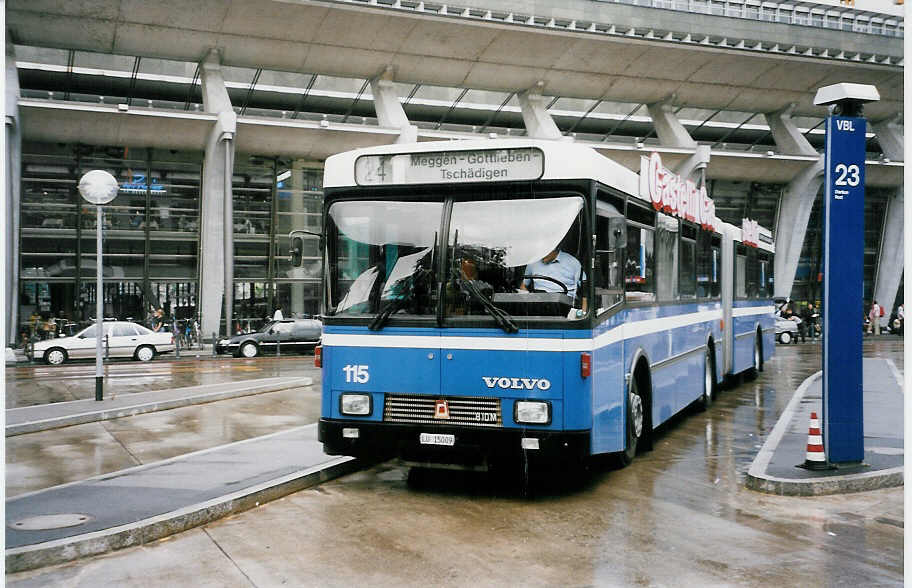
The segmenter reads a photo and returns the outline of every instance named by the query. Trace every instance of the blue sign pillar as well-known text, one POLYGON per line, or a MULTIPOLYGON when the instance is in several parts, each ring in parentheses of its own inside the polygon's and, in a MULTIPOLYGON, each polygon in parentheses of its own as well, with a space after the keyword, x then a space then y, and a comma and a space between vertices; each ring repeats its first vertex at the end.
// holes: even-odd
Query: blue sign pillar
POLYGON ((864 456, 863 433, 862 332, 864 306, 863 291, 864 203, 865 142, 866 120, 861 117, 828 116, 826 125, 825 194, 823 244, 824 257, 823 304, 823 435, 827 461, 832 463, 861 462, 864 456))

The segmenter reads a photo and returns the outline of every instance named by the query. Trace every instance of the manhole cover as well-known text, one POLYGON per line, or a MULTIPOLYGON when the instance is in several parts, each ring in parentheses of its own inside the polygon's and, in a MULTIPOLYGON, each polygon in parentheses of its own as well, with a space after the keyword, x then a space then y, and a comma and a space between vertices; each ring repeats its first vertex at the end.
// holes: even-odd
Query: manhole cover
POLYGON ((8 524, 11 528, 19 530, 45 530, 63 528, 76 526, 84 524, 92 520, 91 516, 85 514, 75 513, 69 513, 65 514, 41 515, 27 518, 8 524))

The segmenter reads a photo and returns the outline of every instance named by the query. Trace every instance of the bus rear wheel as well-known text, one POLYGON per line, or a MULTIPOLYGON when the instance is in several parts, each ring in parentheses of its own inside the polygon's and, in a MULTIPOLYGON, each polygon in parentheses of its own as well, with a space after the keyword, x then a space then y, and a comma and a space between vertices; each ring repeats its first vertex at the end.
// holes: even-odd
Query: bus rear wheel
POLYGON ((638 377, 634 375, 631 379, 628 390, 626 429, 626 440, 625 449, 619 454, 619 462, 621 467, 629 465, 637 454, 637 450, 646 428, 645 403, 642 395, 639 390, 638 377))
POLYGON ((715 374, 713 358, 711 351, 707 348, 704 354, 704 370, 703 393, 699 401, 699 409, 705 411, 710 407, 714 398, 714 386, 715 374))
POLYGON ((745 372, 746 380, 755 380, 763 369, 762 350, 762 345, 759 330, 755 339, 752 360, 752 366, 745 372))

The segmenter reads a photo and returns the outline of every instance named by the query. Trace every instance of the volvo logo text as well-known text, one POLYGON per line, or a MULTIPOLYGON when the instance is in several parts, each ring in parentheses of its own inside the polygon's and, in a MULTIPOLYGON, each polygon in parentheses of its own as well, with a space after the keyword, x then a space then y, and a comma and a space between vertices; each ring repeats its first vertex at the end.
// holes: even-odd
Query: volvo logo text
POLYGON ((550 389, 551 383, 548 379, 540 378, 518 378, 496 377, 487 377, 483 376, 482 378, 487 388, 496 388, 518 390, 529 390, 538 389, 544 391, 550 389))

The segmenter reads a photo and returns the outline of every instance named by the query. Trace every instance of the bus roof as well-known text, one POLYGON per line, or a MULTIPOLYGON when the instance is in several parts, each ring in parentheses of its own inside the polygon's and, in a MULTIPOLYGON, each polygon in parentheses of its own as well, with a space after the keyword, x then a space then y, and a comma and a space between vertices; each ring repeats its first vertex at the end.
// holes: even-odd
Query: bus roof
MULTIPOLYGON (((395 144, 364 148, 336 154, 326 159, 324 171, 324 188, 353 187, 360 185, 356 178, 356 163, 359 158, 368 156, 427 154, 536 148, 543 154, 543 171, 539 179, 548 180, 557 179, 594 180, 638 199, 645 199, 640 193, 639 174, 601 154, 593 148, 568 142, 519 138, 513 139, 493 139, 440 141, 403 144, 395 144)), ((770 230, 760 227, 760 241, 756 247, 774 252, 770 230)), ((719 232, 727 232, 737 241, 742 242, 742 231, 739 227, 720 221, 719 232)), ((472 180, 477 181, 497 181, 493 180, 472 180)), ((384 185, 399 185, 388 183, 384 185)))
POLYGON ((355 163, 359 157, 371 155, 424 154, 447 152, 499 150, 508 149, 536 148, 542 152, 544 169, 540 179, 591 179, 636 197, 639 189, 637 173, 600 154, 593 148, 568 142, 559 141, 524 139, 490 139, 486 140, 470 140, 442 141, 388 145, 359 149, 331 156, 325 161, 324 188, 356 186, 355 163))

